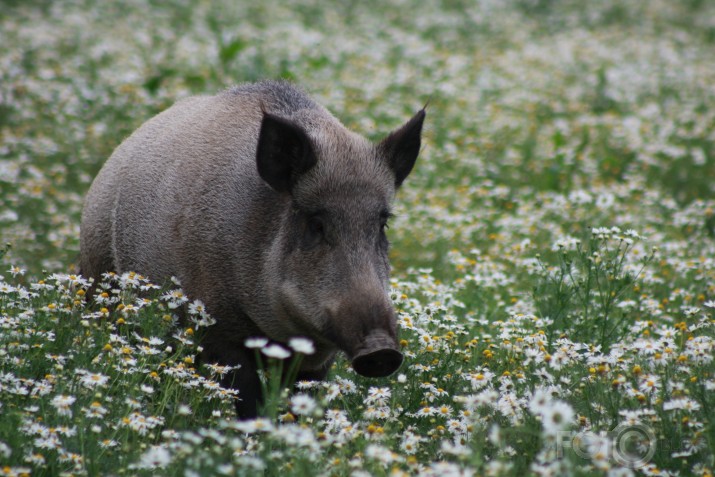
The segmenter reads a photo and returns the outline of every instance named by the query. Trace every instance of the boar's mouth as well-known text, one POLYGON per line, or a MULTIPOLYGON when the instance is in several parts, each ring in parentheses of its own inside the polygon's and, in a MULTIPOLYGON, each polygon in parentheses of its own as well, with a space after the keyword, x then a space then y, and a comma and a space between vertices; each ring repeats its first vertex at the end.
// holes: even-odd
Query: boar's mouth
POLYGON ((352 357, 352 366, 357 373, 366 377, 383 377, 388 376, 395 372, 400 366, 403 360, 403 355, 397 350, 395 339, 383 330, 374 330, 365 337, 352 357))

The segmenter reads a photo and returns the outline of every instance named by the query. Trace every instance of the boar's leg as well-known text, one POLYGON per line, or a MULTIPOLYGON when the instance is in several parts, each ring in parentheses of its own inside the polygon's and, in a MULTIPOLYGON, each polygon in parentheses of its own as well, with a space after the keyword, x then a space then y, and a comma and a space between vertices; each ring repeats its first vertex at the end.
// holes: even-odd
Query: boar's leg
POLYGON ((223 386, 239 390, 239 399, 235 401, 236 412, 239 419, 251 419, 258 416, 258 407, 263 401, 261 385, 254 362, 247 360, 240 362, 241 368, 234 371, 225 377, 222 383, 223 386))
POLYGON ((258 416, 258 407, 263 401, 261 384, 258 375, 253 350, 249 350, 243 347, 239 347, 229 350, 224 350, 220 353, 205 353, 203 359, 207 362, 216 362, 222 365, 239 366, 238 368, 228 373, 222 378, 220 383, 222 387, 238 390, 238 398, 235 402, 236 411, 239 419, 251 419, 258 416))
POLYGON ((322 366, 319 369, 299 371, 296 377, 296 383, 302 381, 321 381, 325 380, 331 366, 332 366, 333 360, 329 360, 322 366))
POLYGON ((297 387, 297 384, 302 381, 324 381, 334 360, 331 359, 320 368, 315 370, 311 370, 299 371, 295 379, 295 383, 287 383, 287 385, 292 385, 293 392, 306 394, 314 398, 318 398, 319 387, 312 387, 306 390, 302 390, 297 387))

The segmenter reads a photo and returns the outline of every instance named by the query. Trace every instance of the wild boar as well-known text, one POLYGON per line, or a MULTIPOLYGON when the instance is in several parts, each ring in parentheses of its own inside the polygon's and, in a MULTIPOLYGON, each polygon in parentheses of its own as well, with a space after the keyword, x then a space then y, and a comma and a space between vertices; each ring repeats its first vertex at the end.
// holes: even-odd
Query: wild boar
POLYGON ((96 278, 106 271, 142 273, 157 283, 177 276, 188 297, 201 299, 218 323, 208 329, 203 342, 203 360, 241 367, 224 378, 222 385, 240 390, 237 412, 241 418, 253 417, 262 398, 253 350, 244 348, 246 338, 262 336, 283 344, 293 337, 308 337, 315 343, 316 353, 303 359, 299 379, 324 379, 338 349, 344 351, 358 374, 374 377, 390 375, 402 364, 402 354, 398 351, 396 315, 388 295, 389 272, 387 226, 394 194, 412 170, 420 149, 425 108, 377 144, 345 128, 334 116, 297 87, 281 80, 240 85, 217 95, 186 98, 145 123, 116 149, 98 174, 86 196, 81 225, 81 273, 96 278))

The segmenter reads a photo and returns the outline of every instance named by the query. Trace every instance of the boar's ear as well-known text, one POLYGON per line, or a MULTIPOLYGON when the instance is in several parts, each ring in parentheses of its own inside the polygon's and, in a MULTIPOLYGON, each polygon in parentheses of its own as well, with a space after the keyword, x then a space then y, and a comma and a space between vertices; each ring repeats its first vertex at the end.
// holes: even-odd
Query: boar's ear
POLYGON ((421 143, 421 134, 423 123, 426 113, 424 107, 405 124, 382 140, 378 146, 395 175, 395 186, 399 187, 412 170, 418 155, 421 143))
POLYGON ((289 120, 264 112, 259 135, 256 156, 257 167, 260 177, 270 185, 276 192, 289 192, 300 175, 306 172, 314 166, 316 160, 310 140, 302 128, 289 120))

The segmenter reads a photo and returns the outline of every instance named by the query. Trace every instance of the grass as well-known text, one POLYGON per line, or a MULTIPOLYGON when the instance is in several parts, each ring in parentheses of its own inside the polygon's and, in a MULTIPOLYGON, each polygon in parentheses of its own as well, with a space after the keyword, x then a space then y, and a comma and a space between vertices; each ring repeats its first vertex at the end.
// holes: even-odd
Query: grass
POLYGON ((713 475, 715 364, 715 84, 713 4, 705 1, 604 1, 586 5, 571 0, 448 1, 437 3, 338 2, 328 7, 310 1, 268 2, 42 2, 4 2, 0 18, 0 243, 10 243, 0 253, 0 475, 467 475, 713 475), (176 307, 187 306, 179 290, 156 289, 138 275, 108 276, 95 298, 87 296, 87 282, 75 275, 82 198, 97 171, 116 146, 141 123, 184 96, 217 92, 235 83, 269 77, 295 79, 353 129, 377 140, 429 101, 425 144, 416 168, 401 191, 390 233, 394 269, 391 295, 399 315, 405 363, 392 378, 361 379, 340 359, 326 381, 287 395, 271 377, 271 369, 291 364, 264 356, 271 398, 262 420, 237 422, 230 392, 215 384, 223 370, 194 363, 205 321, 198 313, 188 327, 176 325, 176 307))

